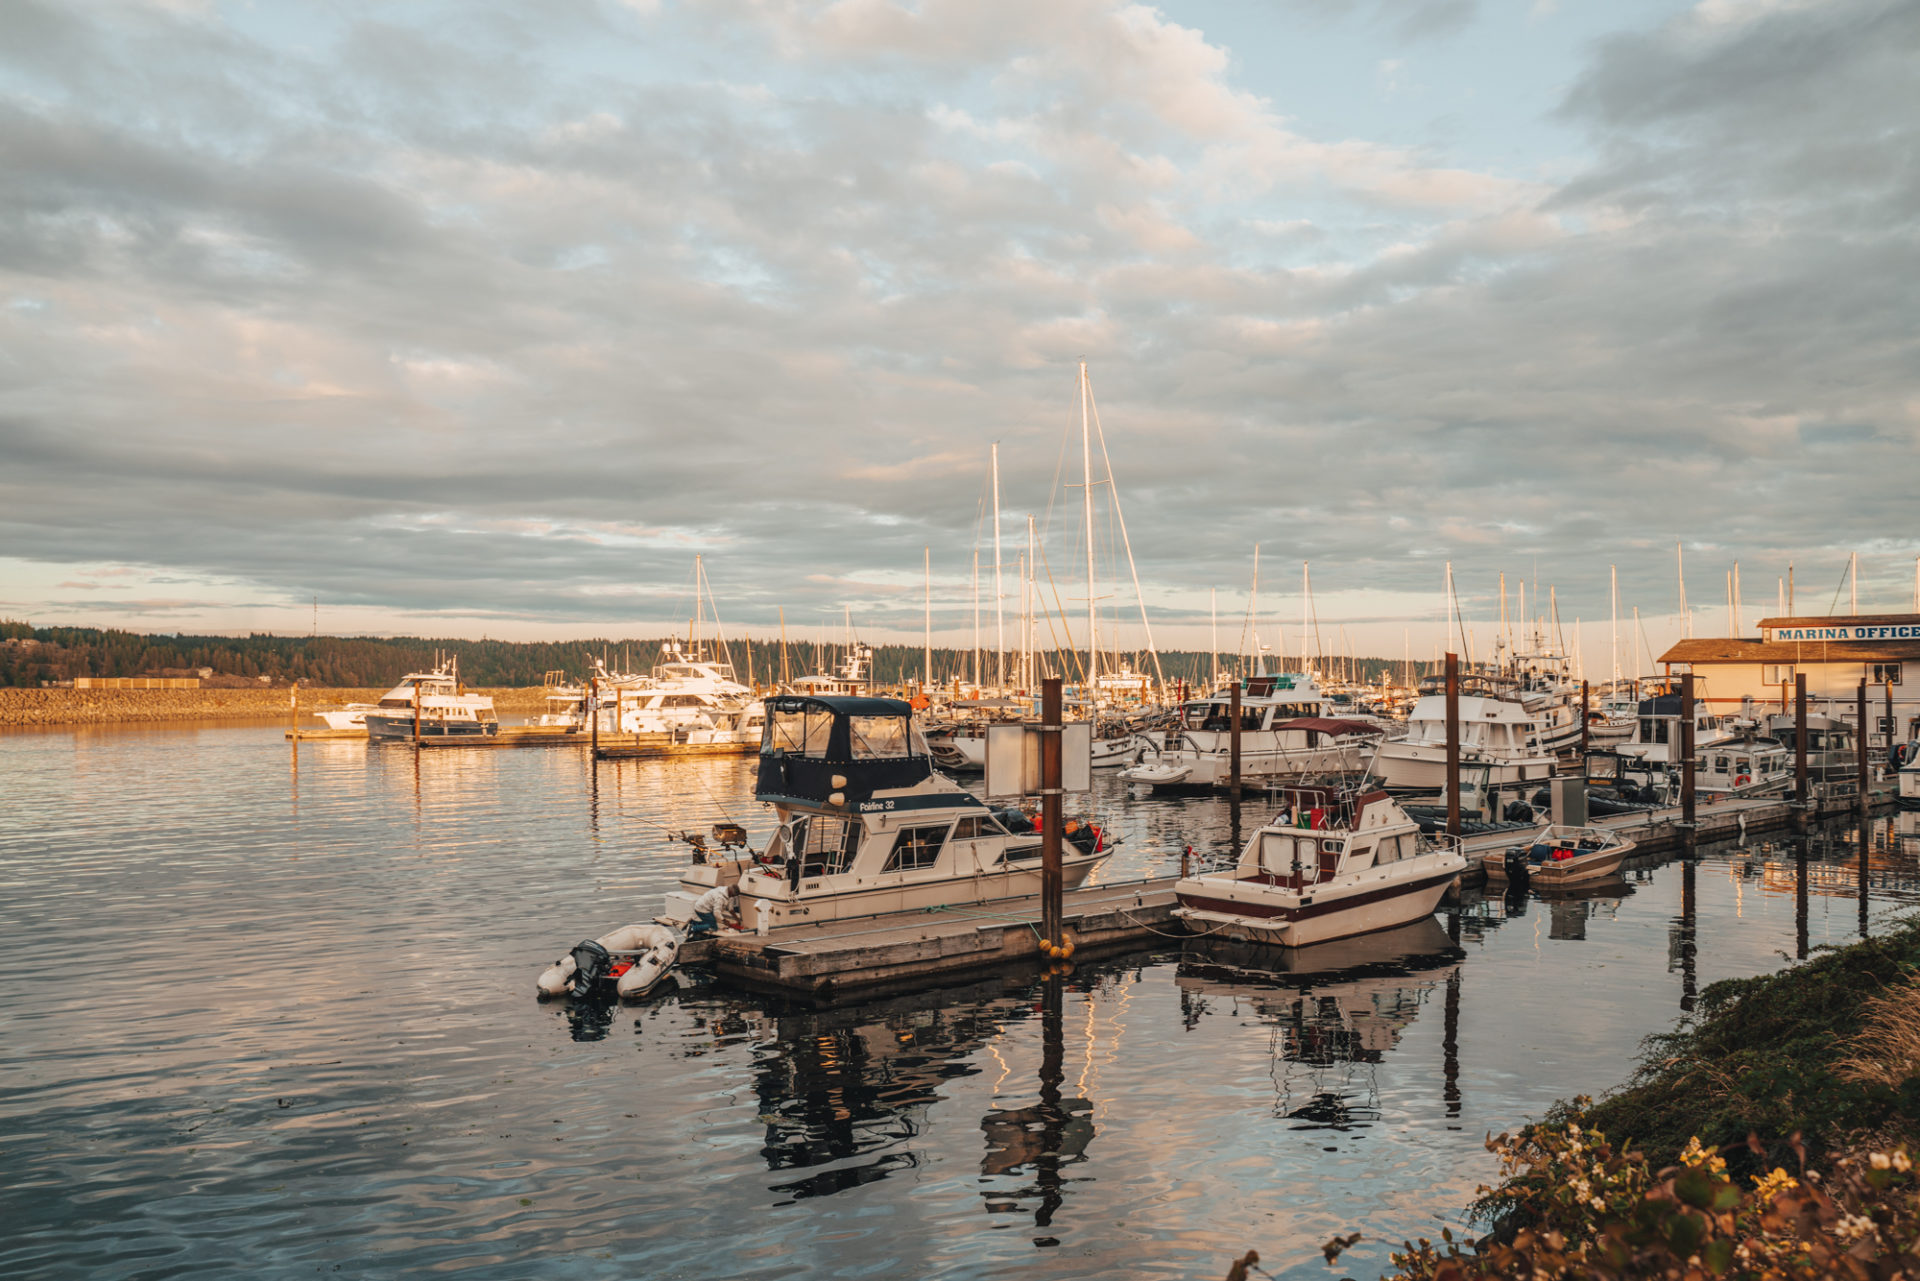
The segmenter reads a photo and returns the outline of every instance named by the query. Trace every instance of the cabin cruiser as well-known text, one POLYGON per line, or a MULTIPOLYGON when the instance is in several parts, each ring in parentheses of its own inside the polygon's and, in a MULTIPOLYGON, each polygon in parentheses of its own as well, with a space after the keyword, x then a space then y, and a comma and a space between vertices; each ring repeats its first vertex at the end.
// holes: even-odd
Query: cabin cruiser
POLYGON ((410 673, 376 703, 350 703, 338 708, 324 710, 313 713, 332 730, 365 729, 367 713, 385 709, 406 709, 410 717, 413 704, 413 690, 424 682, 437 685, 454 681, 455 677, 445 664, 431 671, 410 673))
POLYGON ((365 720, 370 742, 438 741, 497 737, 500 728, 490 696, 461 693, 457 675, 457 661, 450 669, 438 671, 415 682, 408 698, 396 707, 384 696, 378 709, 367 714, 365 720))
MULTIPOLYGON (((1459 678, 1460 762, 1487 765, 1490 785, 1501 786, 1549 778, 1555 770, 1556 754, 1543 740, 1544 723, 1505 683, 1477 675, 1459 678)), ((1445 691, 1433 692, 1426 685, 1410 716, 1406 737, 1382 743, 1371 769, 1383 786, 1395 791, 1434 791, 1443 787, 1446 779, 1447 729, 1445 691)))
MULTIPOLYGON (((1651 765, 1668 764, 1677 765, 1682 758, 1682 696, 1678 693, 1665 693, 1640 701, 1637 710, 1637 724, 1631 736, 1616 748, 1623 756, 1637 757, 1651 765)), ((1703 699, 1696 699, 1694 706, 1694 752, 1736 738, 1739 729, 1735 718, 1712 713, 1703 699)))
MULTIPOLYGON (((1241 781, 1260 785, 1360 770, 1384 728, 1369 721, 1331 718, 1325 714, 1326 704, 1311 675, 1259 675, 1248 678, 1240 704, 1241 781)), ((1180 704, 1175 728, 1169 731, 1162 746, 1145 754, 1140 763, 1122 771, 1121 779, 1160 790, 1210 789, 1231 783, 1232 709, 1230 694, 1217 694, 1180 704)))
MULTIPOLYGON (((1855 779, 1859 770, 1854 724, 1838 717, 1810 712, 1806 717, 1808 778, 1814 781, 1855 779)), ((1795 757, 1797 737, 1796 716, 1791 712, 1769 714, 1766 721, 1767 733, 1784 747, 1791 761, 1795 757)))
POLYGON ((1175 910, 1196 932, 1245 941, 1297 947, 1405 925, 1430 915, 1467 864, 1458 839, 1444 835, 1426 836, 1385 791, 1304 787, 1287 790, 1282 812, 1251 836, 1234 868, 1180 878, 1174 889, 1180 905, 1175 910))
MULTIPOLYGON (((756 799, 773 808, 780 826, 765 849, 755 855, 733 846, 701 855, 682 875, 681 891, 669 895, 668 917, 687 920, 692 900, 717 885, 737 885, 740 928, 754 930, 851 917, 970 904, 1039 893, 1043 835, 1019 810, 994 810, 936 770, 908 702, 884 698, 777 696, 766 700, 768 716, 759 760, 756 799)), ((1089 822, 1069 819, 1063 849, 1063 884, 1076 887, 1112 853, 1104 832, 1089 822)))
POLYGON ((1728 797, 1776 795, 1785 792, 1795 781, 1794 757, 1786 747, 1772 740, 1746 739, 1721 742, 1697 753, 1695 782, 1696 792, 1706 799, 1723 799, 1728 797))

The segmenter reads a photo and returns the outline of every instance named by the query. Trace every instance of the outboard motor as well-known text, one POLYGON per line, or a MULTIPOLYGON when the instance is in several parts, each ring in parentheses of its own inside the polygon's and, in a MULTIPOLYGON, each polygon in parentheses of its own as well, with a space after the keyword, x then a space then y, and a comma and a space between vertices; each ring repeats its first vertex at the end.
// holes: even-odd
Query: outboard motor
POLYGON ((572 949, 570 954, 577 968, 572 980, 574 995, 584 995, 592 992, 595 986, 611 975, 612 959, 607 949, 594 940, 584 940, 572 949))
POLYGON ((1504 857, 1504 868, 1510 884, 1524 882, 1529 876, 1529 847, 1524 845, 1508 847, 1504 857))

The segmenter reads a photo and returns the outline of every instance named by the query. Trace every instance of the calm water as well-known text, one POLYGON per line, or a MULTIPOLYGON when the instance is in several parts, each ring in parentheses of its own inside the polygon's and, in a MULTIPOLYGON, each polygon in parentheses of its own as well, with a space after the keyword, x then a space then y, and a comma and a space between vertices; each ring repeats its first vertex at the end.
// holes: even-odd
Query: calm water
MULTIPOLYGON (((1540 1113, 1555 1099, 1621 1082, 1643 1034, 1668 1027, 1707 982, 1779 967, 1811 948, 1848 941, 1917 896, 1919 837, 1882 819, 1862 852, 1852 832, 1705 852, 1696 865, 1664 863, 1596 897, 1555 902, 1471 899, 1421 932, 1306 962, 1317 973, 1252 974, 1247 956, 1168 947, 1082 968, 1061 987, 1025 975, 824 1013, 742 996, 691 977, 643 1006, 539 1004, 530 993, 537 970, 577 939, 653 913, 684 857, 662 830, 732 816, 763 836, 746 762, 602 764, 596 780, 579 751, 435 752, 309 743, 295 757, 275 727, 132 727, 0 735, 0 1275, 98 1278, 465 1273, 482 1277, 1223 1276, 1229 1255, 1254 1246, 1274 1273, 1327 1277, 1317 1244, 1338 1230, 1368 1234, 1348 1266, 1359 1276, 1397 1240, 1450 1225, 1492 1168, 1481 1138, 1540 1113)), ((1180 843, 1224 847, 1232 837, 1224 803, 1134 800, 1110 789, 1103 803, 1126 839, 1106 876, 1166 871, 1180 843)))

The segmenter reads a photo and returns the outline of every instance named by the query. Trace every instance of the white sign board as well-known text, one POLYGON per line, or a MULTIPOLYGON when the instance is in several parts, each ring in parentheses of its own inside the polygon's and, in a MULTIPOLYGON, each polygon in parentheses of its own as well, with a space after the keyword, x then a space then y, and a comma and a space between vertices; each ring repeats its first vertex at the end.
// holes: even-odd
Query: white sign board
MULTIPOLYGON (((1039 795, 1042 786, 1040 733, 1037 725, 1013 723, 987 726, 986 735, 986 769, 983 793, 988 800, 1008 800, 1039 795)), ((1067 792, 1092 791, 1091 749, 1092 723, 1083 721, 1064 723, 1061 734, 1062 789, 1067 792)))

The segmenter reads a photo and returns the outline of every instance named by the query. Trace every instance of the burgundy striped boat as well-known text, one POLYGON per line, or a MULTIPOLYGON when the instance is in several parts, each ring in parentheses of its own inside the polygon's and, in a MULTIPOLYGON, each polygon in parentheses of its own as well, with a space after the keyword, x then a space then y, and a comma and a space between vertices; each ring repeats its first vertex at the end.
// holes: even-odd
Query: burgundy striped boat
POLYGON ((1286 804, 1273 820, 1252 834, 1235 868, 1183 878, 1175 886, 1179 914, 1197 934, 1296 947, 1397 927, 1429 916, 1468 864, 1455 837, 1422 835, 1418 826, 1385 791, 1302 787, 1281 793, 1286 804))

